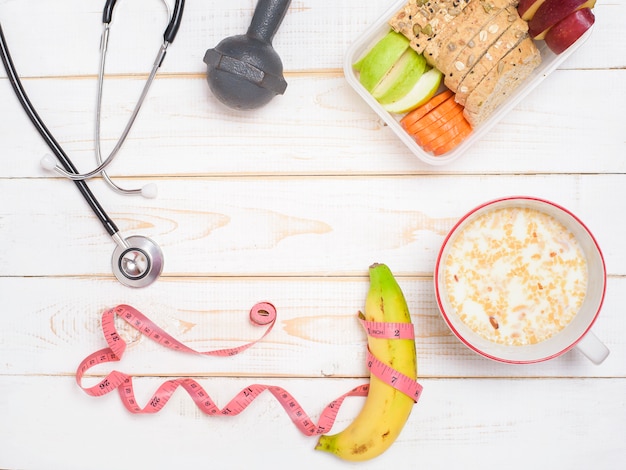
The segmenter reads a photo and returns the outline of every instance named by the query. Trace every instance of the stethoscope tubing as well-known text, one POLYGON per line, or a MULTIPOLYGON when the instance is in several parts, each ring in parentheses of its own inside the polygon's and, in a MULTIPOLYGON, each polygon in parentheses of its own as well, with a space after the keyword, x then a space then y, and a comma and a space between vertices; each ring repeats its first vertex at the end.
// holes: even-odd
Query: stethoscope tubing
MULTIPOLYGON (((163 257, 160 247, 149 238, 141 236, 135 236, 125 239, 120 235, 118 228, 101 206, 87 185, 86 181, 73 181, 88 204, 116 245, 112 260, 112 267, 115 277, 123 284, 130 287, 144 287, 150 285, 160 276, 163 266, 163 257), (138 262, 141 269, 136 274, 133 270, 138 262)), ((12 60, 0 22, 0 55, 10 82, 21 105, 38 132, 66 170, 76 172, 75 166, 43 122, 30 101, 22 85, 12 60)))
MULTIPOLYGON (((160 47, 142 91, 122 133, 109 155, 103 160, 100 147, 100 130, 103 82, 110 27, 116 0, 107 0, 102 14, 103 30, 101 37, 100 56, 100 64, 98 78, 98 86, 95 137, 95 146, 97 167, 87 172, 69 171, 46 161, 44 166, 73 181, 89 179, 96 176, 101 175, 110 186, 117 192, 124 194, 143 194, 147 196, 156 191, 149 191, 145 193, 140 189, 125 189, 115 184, 105 171, 115 159, 119 151, 123 145, 131 129, 166 54, 169 44, 174 40, 179 28, 184 7, 184 0, 177 0, 169 22, 163 34, 164 41, 160 47)), ((169 13, 169 7, 164 0, 165 5, 169 13)))
MULTIPOLYGON (((169 43, 173 42, 177 34, 181 24, 185 0, 177 0, 169 22, 163 34, 164 42, 169 43)), ((112 21, 113 11, 117 0, 107 0, 104 7, 102 17, 102 23, 108 24, 112 21)))
MULTIPOLYGON (((136 119, 162 61, 165 55, 168 44, 164 43, 160 49, 151 71, 140 96, 126 125, 114 148, 106 159, 102 161, 100 146, 100 117, 102 101, 102 93, 104 69, 105 52, 102 53, 101 64, 98 81, 98 95, 97 106, 96 129, 95 133, 97 160, 99 164, 95 169, 85 173, 71 172, 66 169, 56 169, 57 173, 73 181, 89 179, 102 174, 106 169, 114 160, 125 141, 136 119)), ((103 39, 107 36, 104 34, 103 39)))
MULTIPOLYGON (((118 228, 102 207, 73 163, 48 129, 32 104, 22 84, 12 59, 0 21, 0 56, 12 87, 20 103, 31 122, 61 165, 57 169, 63 174, 68 174, 91 209, 117 246, 112 256, 112 267, 114 275, 121 283, 130 287, 143 287, 151 284, 160 276, 163 266, 163 255, 159 246, 149 238, 141 236, 134 236, 124 239, 120 234, 118 228)), ((160 49, 142 94, 120 139, 108 159, 109 163, 116 154, 130 130, 157 70, 162 62, 169 44, 174 40, 180 25, 185 0, 176 0, 175 7, 163 36, 164 42, 160 49)), ((111 181, 103 170, 106 162, 101 162, 100 145, 100 113, 106 44, 108 37, 108 30, 116 0, 107 0, 103 13, 103 21, 105 25, 103 36, 101 66, 99 77, 98 101, 96 135, 97 157, 102 167, 99 172, 107 181, 111 181)), ((136 192, 132 190, 118 189, 124 192, 136 192)))
MULTIPOLYGON (((67 172, 78 173, 78 171, 70 159, 45 125, 35 109, 23 87, 20 79, 12 60, 0 22, 0 55, 12 87, 21 105, 32 123, 40 135, 65 169, 67 172)), ((102 207, 91 191, 86 182, 81 180, 73 181, 85 200, 104 227, 108 234, 112 237, 119 232, 118 228, 102 207)))

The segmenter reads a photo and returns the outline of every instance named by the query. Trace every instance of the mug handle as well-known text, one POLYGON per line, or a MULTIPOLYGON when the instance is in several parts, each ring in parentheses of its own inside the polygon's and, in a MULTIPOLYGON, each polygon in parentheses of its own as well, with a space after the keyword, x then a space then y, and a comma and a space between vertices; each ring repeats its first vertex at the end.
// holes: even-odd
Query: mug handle
POLYGON ((590 331, 576 344, 576 348, 591 361, 595 364, 598 365, 602 363, 610 353, 609 349, 590 331))

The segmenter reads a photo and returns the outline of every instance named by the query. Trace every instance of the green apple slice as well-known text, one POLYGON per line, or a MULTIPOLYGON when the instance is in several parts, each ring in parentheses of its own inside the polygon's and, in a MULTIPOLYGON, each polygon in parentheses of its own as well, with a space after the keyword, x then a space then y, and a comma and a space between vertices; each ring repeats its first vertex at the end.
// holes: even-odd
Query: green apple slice
POLYGON ((397 101, 392 103, 382 104, 383 108, 392 113, 400 114, 408 112, 420 106, 428 101, 437 92, 442 80, 442 74, 437 68, 432 68, 424 73, 410 91, 404 96, 397 101))
POLYGON ((404 96, 413 88, 424 72, 426 68, 426 61, 423 55, 419 54, 409 47, 379 83, 371 92, 372 96, 378 100, 381 104, 395 102, 404 96))
POLYGON ((360 72, 359 77, 360 82, 368 92, 371 92, 399 59, 409 46, 409 40, 401 34, 394 31, 390 31, 370 49, 365 56, 353 65, 354 69, 360 72))

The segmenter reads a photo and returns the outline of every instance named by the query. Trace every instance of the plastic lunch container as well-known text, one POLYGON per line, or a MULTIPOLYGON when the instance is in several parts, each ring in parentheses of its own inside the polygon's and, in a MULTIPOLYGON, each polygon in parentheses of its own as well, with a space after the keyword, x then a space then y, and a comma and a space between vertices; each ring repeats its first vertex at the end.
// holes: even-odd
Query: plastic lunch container
POLYGON ((348 82, 371 108, 376 112, 395 133, 402 142, 421 160, 432 165, 442 165, 450 163, 459 157, 472 145, 490 130, 507 113, 514 107, 586 41, 593 30, 593 26, 578 40, 565 51, 558 55, 553 53, 543 41, 534 41, 542 57, 542 62, 527 79, 510 94, 507 100, 494 111, 491 116, 474 129, 472 133, 458 146, 453 150, 441 156, 435 156, 423 150, 401 126, 399 122, 403 115, 398 115, 387 112, 359 82, 358 75, 352 66, 356 62, 370 50, 372 46, 392 29, 387 22, 406 4, 407 0, 399 0, 390 8, 351 45, 345 56, 343 68, 345 76, 348 82))

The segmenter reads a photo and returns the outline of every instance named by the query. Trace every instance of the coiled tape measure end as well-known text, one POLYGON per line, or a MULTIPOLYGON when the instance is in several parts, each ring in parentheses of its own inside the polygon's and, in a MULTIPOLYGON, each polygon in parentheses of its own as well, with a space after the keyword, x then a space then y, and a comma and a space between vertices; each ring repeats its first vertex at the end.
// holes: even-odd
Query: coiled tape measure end
POLYGON ((260 325, 266 325, 272 323, 276 320, 277 313, 274 305, 268 302, 260 302, 253 306, 250 312, 250 320, 253 324, 260 325))

